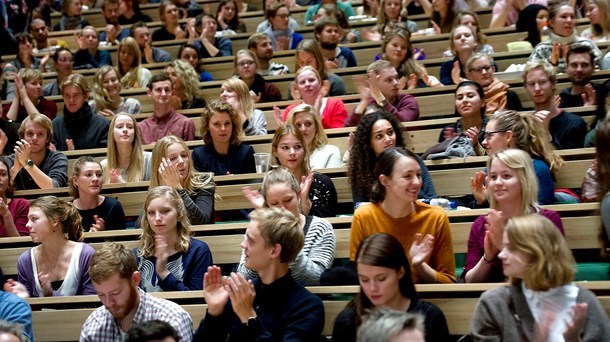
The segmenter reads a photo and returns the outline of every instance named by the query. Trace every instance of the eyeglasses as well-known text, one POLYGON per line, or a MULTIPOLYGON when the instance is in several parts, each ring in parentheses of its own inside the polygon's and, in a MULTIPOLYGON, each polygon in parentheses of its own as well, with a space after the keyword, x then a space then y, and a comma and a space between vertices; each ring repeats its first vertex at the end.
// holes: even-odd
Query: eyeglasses
POLYGON ((237 63, 237 66, 242 67, 250 66, 255 64, 255 62, 251 60, 246 60, 248 61, 244 61, 237 63))
POLYGON ((525 83, 526 87, 531 89, 535 88, 536 84, 540 86, 541 87, 546 86, 550 81, 547 79, 541 79, 537 81, 530 81, 525 83))
POLYGON ((470 71, 473 72, 478 73, 482 73, 484 71, 488 73, 492 72, 492 66, 482 66, 484 67, 475 68, 471 68, 470 71))
POLYGON ((496 131, 489 131, 485 132, 484 136, 485 140, 489 140, 493 135, 499 133, 504 133, 508 131, 506 130, 498 130, 496 131))
POLYGON ((278 14, 275 16, 282 18, 282 19, 286 19, 290 17, 290 14, 278 14))

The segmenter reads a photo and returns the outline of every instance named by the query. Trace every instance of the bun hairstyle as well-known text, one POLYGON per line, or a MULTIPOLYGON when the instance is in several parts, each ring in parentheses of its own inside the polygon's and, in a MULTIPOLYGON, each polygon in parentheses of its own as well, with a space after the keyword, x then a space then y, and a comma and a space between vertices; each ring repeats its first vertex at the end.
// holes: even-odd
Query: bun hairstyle
POLYGON ((44 196, 38 198, 31 202, 30 207, 35 207, 41 210, 50 223, 56 221, 61 225, 62 233, 67 240, 79 242, 83 240, 83 233, 82 218, 80 214, 73 204, 65 201, 54 196, 44 196))
POLYGON ((405 157, 413 159, 419 164, 417 157, 414 153, 401 147, 391 147, 386 149, 379 155, 374 172, 374 181, 371 192, 371 198, 372 202, 380 202, 384 200, 386 194, 385 187, 380 183, 379 178, 382 174, 388 177, 392 177, 393 168, 395 164, 400 158, 405 157))

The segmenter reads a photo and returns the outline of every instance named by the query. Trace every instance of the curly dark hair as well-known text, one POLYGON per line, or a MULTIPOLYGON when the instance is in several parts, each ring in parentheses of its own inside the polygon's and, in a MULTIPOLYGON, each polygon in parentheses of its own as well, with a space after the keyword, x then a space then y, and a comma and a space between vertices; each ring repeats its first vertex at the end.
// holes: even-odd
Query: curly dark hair
POLYGON ((348 178, 354 192, 370 198, 371 192, 371 188, 374 178, 374 168, 376 164, 377 158, 371 145, 371 135, 372 127, 378 120, 386 120, 390 122, 396 134, 396 147, 405 147, 409 143, 408 139, 404 136, 402 127, 397 119, 391 114, 385 111, 377 111, 364 116, 357 127, 355 133, 355 139, 350 151, 350 156, 348 168, 348 178))

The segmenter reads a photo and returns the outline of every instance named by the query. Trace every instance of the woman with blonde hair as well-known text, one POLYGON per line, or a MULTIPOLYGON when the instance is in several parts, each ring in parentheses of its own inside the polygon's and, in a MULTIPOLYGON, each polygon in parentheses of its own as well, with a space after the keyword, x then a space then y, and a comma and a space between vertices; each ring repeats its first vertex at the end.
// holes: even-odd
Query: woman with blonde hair
POLYGON ((587 17, 590 21, 590 27, 581 32, 580 36, 589 39, 594 42, 605 42, 610 40, 610 3, 606 0, 585 0, 585 11, 587 17))
POLYGON ((188 219, 191 224, 196 225, 213 223, 214 219, 213 213, 214 209, 215 187, 212 173, 207 173, 195 172, 188 147, 184 141, 178 137, 171 135, 163 138, 156 142, 152 152, 151 176, 149 190, 159 186, 169 186, 176 189, 181 198, 188 213, 188 219))
POLYGON ((575 261, 567 242, 550 220, 539 215, 528 215, 508 219, 502 239, 502 251, 498 254, 502 262, 504 276, 509 278, 510 284, 489 290, 482 294, 473 316, 470 329, 470 335, 474 340, 533 341, 605 341, 610 334, 610 322, 604 309, 591 291, 573 284, 575 271, 575 261))
MULTIPOLYGON (((462 25, 471 27, 476 36, 477 48, 477 52, 487 54, 493 54, 494 50, 492 46, 487 43, 487 38, 482 31, 479 19, 475 11, 468 10, 459 12, 456 17, 454 26, 462 25)), ((454 52, 447 50, 444 54, 445 57, 452 57, 454 52)))
MULTIPOLYGON (((291 85, 291 93, 297 95, 301 102, 294 103, 285 108, 283 112, 282 121, 285 121, 290 111, 295 107, 301 104, 307 104, 313 107, 316 112, 319 113, 320 119, 325 129, 332 128, 342 128, 347 117, 347 111, 345 105, 341 99, 335 98, 329 95, 330 84, 319 75, 316 69, 311 66, 306 66, 299 69, 295 75, 295 80, 291 85)), ((279 110, 274 107, 275 115, 279 117, 279 110)))
POLYGON ((258 66, 257 58, 253 51, 245 48, 236 52, 234 65, 236 76, 247 84, 251 94, 254 98, 256 103, 272 102, 282 100, 282 96, 280 90, 272 83, 267 81, 257 72, 258 66))
POLYGON ((89 101, 89 105, 93 111, 108 118, 114 117, 117 113, 122 112, 128 114, 139 114, 141 111, 141 104, 136 98, 126 98, 121 95, 122 86, 119 80, 117 69, 112 66, 103 66, 94 74, 92 95, 93 99, 89 101))
POLYGON ((216 175, 255 173, 254 149, 249 145, 242 143, 242 126, 240 117, 236 110, 230 105, 220 100, 214 100, 203 111, 201 118, 201 134, 204 145, 194 149, 192 153, 193 163, 196 170, 202 172, 211 172, 216 175))
POLYGON ((245 82, 237 78, 229 78, 222 83, 220 91, 220 100, 227 103, 232 106, 239 115, 242 128, 245 135, 258 135, 267 134, 265 113, 259 109, 254 108, 255 101, 250 94, 250 90, 245 82))
POLYGON ((148 86, 148 82, 152 76, 151 72, 147 69, 141 66, 141 54, 139 46, 136 40, 132 37, 127 37, 122 39, 118 47, 118 76, 121 80, 121 84, 125 89, 138 88, 144 88, 148 86))
POLYGON ((145 216, 142 222, 142 233, 138 247, 135 252, 141 277, 140 286, 145 292, 202 290, 203 286, 203 277, 208 267, 213 265, 211 250, 206 243, 192 237, 187 209, 181 195, 171 186, 158 186, 149 190, 144 203, 145 216))
POLYGON ((287 123, 296 126, 302 134, 307 144, 307 148, 310 152, 309 163, 312 169, 343 167, 343 163, 341 159, 341 153, 338 147, 328 144, 328 139, 321 122, 319 116, 312 106, 304 103, 293 108, 288 114, 287 123))
POLYGON ((82 223, 84 228, 91 232, 125 229, 125 215, 121 203, 115 198, 101 195, 102 185, 102 167, 100 163, 92 157, 88 156, 82 156, 74 163, 73 168, 72 176, 69 183, 69 191, 74 199, 72 202, 79 212, 82 218, 82 223))
POLYGON ((83 242, 83 229, 81 216, 72 204, 53 196, 43 196, 32 201, 28 215, 29 222, 26 226, 29 230, 32 241, 38 245, 29 249, 20 256, 17 263, 18 277, 18 282, 9 278, 3 289, 23 297, 36 297, 67 296, 96 294, 88 272, 90 259, 94 252, 93 248, 83 242))
POLYGON ((14 79, 14 84, 15 90, 12 102, 3 106, 3 118, 6 120, 11 120, 20 124, 29 114, 36 113, 43 114, 52 120, 56 117, 57 109, 55 102, 44 98, 42 94, 42 74, 38 69, 21 68, 14 79))
POLYGON ((176 109, 180 109, 203 108, 207 104, 199 87, 199 77, 193 68, 189 63, 179 59, 176 59, 169 63, 165 69, 165 71, 171 78, 173 85, 173 97, 178 105, 176 109))
POLYGON ((407 32, 417 32, 417 24, 414 22, 406 19, 406 11, 403 10, 403 2, 399 0, 381 0, 379 3, 379 7, 376 25, 370 30, 363 30, 363 36, 370 41, 378 41, 383 40, 386 34, 391 31, 397 29, 401 29, 407 32))
MULTIPOLYGON (((543 127, 542 122, 531 113, 510 111, 496 112, 486 125, 485 138, 481 144, 486 149, 488 156, 505 149, 512 148, 520 149, 529 154, 533 161, 533 165, 538 182, 538 202, 543 205, 554 203, 554 176, 559 170, 563 164, 563 160, 550 142, 547 130, 543 127)), ((486 176, 485 171, 478 171, 470 181, 477 204, 484 204, 487 198, 486 188, 483 184, 486 176)))
POLYGON ((275 159, 276 165, 287 168, 300 183, 301 194, 300 195, 301 207, 304 215, 308 214, 320 217, 330 217, 336 215, 337 199, 337 195, 335 187, 331 179, 326 175, 312 171, 309 166, 309 154, 306 142, 300 131, 295 127, 291 125, 285 125, 278 128, 275 133, 272 142, 272 154, 275 159))
MULTIPOLYGON (((306 39, 301 41, 297 47, 295 53, 295 71, 306 66, 310 66, 316 70, 320 76, 322 80, 328 80, 330 87, 328 91, 328 96, 332 97, 344 95, 347 95, 347 91, 344 82, 340 77, 333 73, 329 72, 322 55, 319 44, 314 39, 306 39)), ((288 99, 290 100, 294 99, 291 90, 288 94, 288 99)))
POLYGON ((466 79, 466 66, 467 62, 472 55, 478 51, 478 45, 474 28, 466 25, 458 25, 450 32, 450 49, 454 57, 453 59, 442 63, 439 75, 441 83, 445 85, 450 85, 459 84, 461 81, 466 79))
POLYGON ((107 153, 106 158, 100 162, 104 171, 103 176, 103 183, 124 183, 150 180, 152 152, 143 151, 141 139, 141 133, 139 127, 135 118, 124 113, 119 113, 111 120, 109 128, 109 133, 111 137, 108 141, 107 153))
POLYGON ((466 262, 461 277, 464 282, 503 282, 505 279, 501 271, 501 263, 497 256, 502 248, 501 240, 506 221, 512 217, 532 214, 536 214, 549 218, 563 234, 564 229, 559 214, 554 211, 542 208, 537 201, 538 186, 532 160, 526 151, 516 149, 507 149, 494 154, 488 159, 487 166, 488 173, 487 184, 491 206, 490 212, 486 215, 479 216, 472 225, 469 236, 466 262))

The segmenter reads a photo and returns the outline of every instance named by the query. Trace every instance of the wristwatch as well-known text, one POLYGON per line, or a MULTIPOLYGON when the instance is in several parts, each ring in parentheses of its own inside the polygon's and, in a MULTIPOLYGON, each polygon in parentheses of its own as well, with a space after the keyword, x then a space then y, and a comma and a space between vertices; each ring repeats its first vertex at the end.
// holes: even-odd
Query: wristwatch
POLYGON ((248 318, 248 320, 243 324, 248 327, 252 326, 256 323, 257 319, 257 316, 252 316, 248 318))
POLYGON ((387 99, 383 98, 385 99, 381 100, 381 103, 378 103, 380 106, 385 107, 388 103, 387 99))
POLYGON ((26 163, 25 168, 28 169, 34 166, 34 162, 30 159, 28 159, 26 163))

